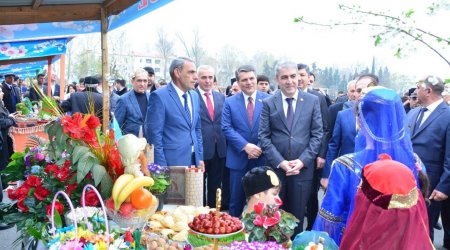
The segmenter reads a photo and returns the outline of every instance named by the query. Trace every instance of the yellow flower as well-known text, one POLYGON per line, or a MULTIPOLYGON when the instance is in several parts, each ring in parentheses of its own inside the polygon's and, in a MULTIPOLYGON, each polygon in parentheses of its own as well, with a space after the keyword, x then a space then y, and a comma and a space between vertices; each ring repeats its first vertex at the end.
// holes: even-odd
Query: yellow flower
POLYGON ((101 242, 97 242, 95 245, 95 249, 100 250, 107 250, 107 246, 105 242, 104 241, 100 241, 101 242))

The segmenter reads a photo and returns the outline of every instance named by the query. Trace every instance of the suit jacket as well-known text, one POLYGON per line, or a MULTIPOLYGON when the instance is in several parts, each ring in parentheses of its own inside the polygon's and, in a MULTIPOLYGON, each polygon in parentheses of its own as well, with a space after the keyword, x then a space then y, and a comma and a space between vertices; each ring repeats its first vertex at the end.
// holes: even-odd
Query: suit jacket
POLYGON ((183 106, 172 82, 165 87, 151 93, 145 123, 145 133, 147 140, 150 144, 154 144, 155 163, 164 166, 191 166, 192 145, 194 148, 196 162, 197 167, 200 160, 203 160, 203 148, 201 128, 199 96, 196 91, 189 91, 192 108, 192 122, 189 122, 183 106))
MULTIPOLYGON (((247 153, 243 149, 248 142, 259 146, 258 139, 258 132, 260 120, 260 115, 262 108, 262 100, 270 96, 269 94, 257 91, 256 95, 256 99, 254 103, 254 113, 252 125, 249 124, 248 116, 243 93, 240 92, 230 97, 225 99, 224 107, 222 115, 222 127, 227 143, 227 147, 226 166, 231 169, 240 170, 245 170, 249 161, 247 153)), ((255 162, 256 166, 261 166, 265 165, 265 158, 262 154, 255 162)))
POLYGON ((90 106, 93 102, 94 111, 96 116, 102 121, 103 119, 103 112, 102 114, 103 106, 103 98, 101 93, 88 91, 84 90, 86 91, 72 93, 69 98, 61 103, 61 108, 66 112, 70 112, 73 114, 79 112, 83 114, 87 114, 92 112, 90 106))
MULTIPOLYGON (((139 104, 137 100, 136 95, 134 89, 121 96, 119 98, 117 102, 116 109, 114 113, 116 119, 121 129, 123 134, 134 134, 135 136, 139 136, 139 130, 142 125, 142 132, 144 132, 144 126, 145 118, 142 114, 139 104)), ((150 94, 146 92, 145 93, 147 97, 147 101, 149 100, 150 94)))
POLYGON ((312 94, 318 97, 319 99, 320 108, 320 112, 322 117, 323 135, 319 152, 318 153, 318 157, 325 159, 328 147, 328 143, 330 139, 332 130, 330 132, 329 122, 330 124, 329 117, 328 105, 327 103, 326 96, 315 90, 308 89, 308 93, 312 94))
MULTIPOLYGON (((60 86, 59 84, 55 84, 54 89, 52 92, 52 96, 60 96, 60 86)), ((43 86, 44 93, 46 96, 48 92, 47 91, 48 86, 47 83, 44 83, 43 86)))
POLYGON ((416 108, 412 110, 407 114, 408 124, 411 134, 411 139, 414 151, 420 158, 424 164, 427 170, 427 174, 430 180, 430 191, 436 189, 450 196, 450 108, 443 102, 437 107, 416 131, 413 130, 419 114, 420 108, 416 108))
POLYGON ((356 125, 356 119, 354 109, 349 108, 341 111, 338 113, 333 133, 328 145, 328 150, 325 163, 324 169, 322 175, 323 178, 328 178, 330 174, 332 162, 339 157, 346 154, 354 153, 355 149, 356 125))
POLYGON ((203 144, 203 156, 204 160, 208 160, 213 158, 217 147, 218 157, 223 158, 226 156, 226 140, 221 127, 222 117, 223 104, 225 100, 225 96, 215 91, 211 91, 213 96, 214 106, 214 120, 212 121, 207 108, 206 104, 203 100, 198 89, 195 89, 200 98, 201 121, 203 144))
POLYGON ((34 86, 30 86, 30 88, 28 96, 31 102, 32 101, 37 101, 41 100, 41 97, 36 91, 33 87, 34 86))
POLYGON ((16 109, 14 106, 13 108, 12 99, 11 93, 12 91, 17 99, 16 104, 21 102, 21 96, 19 88, 15 85, 12 85, 12 86, 11 90, 5 82, 3 82, 2 85, 2 90, 4 94, 3 100, 5 108, 11 113, 13 113, 17 110, 16 109))
POLYGON ((263 101, 263 108, 260 120, 259 137, 260 143, 269 165, 274 169, 284 160, 293 160, 298 159, 302 161, 305 167, 300 173, 300 178, 304 180, 312 180, 314 171, 314 163, 320 148, 323 135, 322 120, 319 101, 318 97, 302 91, 298 91, 298 95, 291 132, 288 128, 286 117, 283 108, 281 91, 278 91, 275 95, 263 101))
POLYGON ((344 109, 344 102, 337 102, 328 107, 329 113, 329 119, 330 129, 331 133, 333 133, 335 124, 336 122, 338 112, 344 109))

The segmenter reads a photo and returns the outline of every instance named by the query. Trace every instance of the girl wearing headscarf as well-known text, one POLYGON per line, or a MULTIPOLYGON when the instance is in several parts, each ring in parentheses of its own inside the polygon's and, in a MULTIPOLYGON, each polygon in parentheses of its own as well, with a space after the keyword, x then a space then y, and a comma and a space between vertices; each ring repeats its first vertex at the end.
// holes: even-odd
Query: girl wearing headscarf
POLYGON ((410 169, 417 181, 417 172, 410 138, 406 128, 405 117, 406 114, 399 96, 392 90, 381 87, 371 87, 366 90, 366 94, 356 106, 357 118, 357 124, 360 128, 355 140, 355 153, 345 155, 338 158, 333 162, 330 175, 328 188, 314 225, 312 230, 323 231, 328 233, 335 241, 339 246, 347 223, 352 213, 354 206, 354 202, 357 188, 361 181, 361 173, 364 166, 377 160, 379 155, 385 153, 390 155, 393 159, 402 163, 410 169))

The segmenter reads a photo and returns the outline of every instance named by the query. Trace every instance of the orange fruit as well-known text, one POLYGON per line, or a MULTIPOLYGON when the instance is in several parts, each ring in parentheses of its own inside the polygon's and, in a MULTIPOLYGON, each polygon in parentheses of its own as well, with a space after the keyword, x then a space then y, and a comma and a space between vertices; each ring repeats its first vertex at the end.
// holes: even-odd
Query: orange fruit
POLYGON ((138 188, 132 192, 130 196, 130 201, 133 207, 137 209, 142 209, 147 208, 151 205, 153 196, 152 196, 151 192, 146 189, 142 188, 138 188))

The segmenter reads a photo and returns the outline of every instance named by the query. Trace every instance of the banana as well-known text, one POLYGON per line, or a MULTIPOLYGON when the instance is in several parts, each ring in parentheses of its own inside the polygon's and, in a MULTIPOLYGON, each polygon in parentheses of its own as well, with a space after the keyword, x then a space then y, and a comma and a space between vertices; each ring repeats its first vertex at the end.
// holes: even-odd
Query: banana
POLYGON ((135 179, 134 175, 128 174, 124 174, 120 176, 119 176, 117 180, 115 182, 112 191, 112 196, 111 196, 115 204, 116 204, 118 196, 125 186, 135 179))
POLYGON ((146 176, 142 176, 134 178, 131 182, 130 182, 123 188, 115 201, 115 209, 118 210, 123 202, 128 198, 133 191, 140 187, 148 186, 152 186, 154 184, 154 180, 150 177, 146 176))

